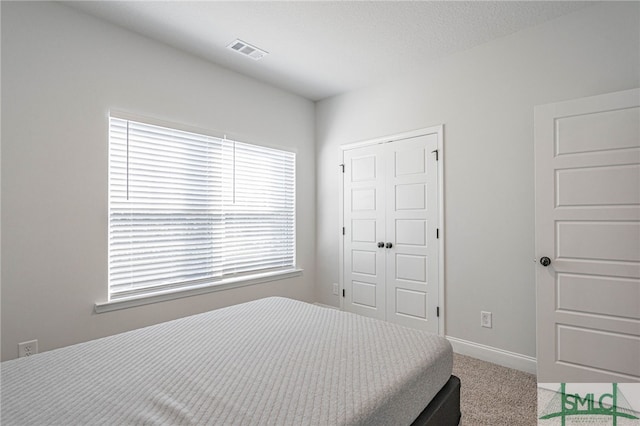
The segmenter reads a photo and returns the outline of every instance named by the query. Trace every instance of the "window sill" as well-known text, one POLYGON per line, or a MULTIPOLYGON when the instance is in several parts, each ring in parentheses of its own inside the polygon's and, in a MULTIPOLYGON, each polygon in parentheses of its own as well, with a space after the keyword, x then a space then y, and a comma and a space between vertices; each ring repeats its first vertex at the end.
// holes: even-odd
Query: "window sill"
POLYGON ((95 303, 94 308, 95 313, 101 313, 114 311, 149 304, 172 300, 202 294, 219 291, 262 283, 296 277, 302 275, 303 269, 291 269, 289 270, 272 272, 234 278, 230 278, 210 284, 204 284, 196 287, 192 287, 184 289, 175 289, 148 295, 121 299, 113 301, 95 303))

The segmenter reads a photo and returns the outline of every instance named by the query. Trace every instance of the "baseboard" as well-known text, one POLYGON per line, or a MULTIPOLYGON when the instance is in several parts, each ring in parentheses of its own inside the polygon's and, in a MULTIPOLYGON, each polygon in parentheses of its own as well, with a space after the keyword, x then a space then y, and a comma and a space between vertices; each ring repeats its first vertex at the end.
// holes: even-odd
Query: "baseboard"
POLYGON ((452 345, 454 352, 460 354, 470 356, 482 360, 533 374, 536 374, 536 358, 504 350, 449 336, 446 336, 452 345))

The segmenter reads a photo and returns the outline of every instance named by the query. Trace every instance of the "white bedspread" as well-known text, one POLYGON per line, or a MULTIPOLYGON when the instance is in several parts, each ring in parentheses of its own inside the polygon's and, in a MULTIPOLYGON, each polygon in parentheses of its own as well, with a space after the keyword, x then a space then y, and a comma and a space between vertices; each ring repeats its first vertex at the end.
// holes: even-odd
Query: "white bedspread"
POLYGON ((410 424, 449 378, 452 370, 452 352, 450 344, 439 336, 355 315, 284 298, 267 298, 23 358, 1 363, 1 425, 123 425, 127 424, 310 425, 410 424))

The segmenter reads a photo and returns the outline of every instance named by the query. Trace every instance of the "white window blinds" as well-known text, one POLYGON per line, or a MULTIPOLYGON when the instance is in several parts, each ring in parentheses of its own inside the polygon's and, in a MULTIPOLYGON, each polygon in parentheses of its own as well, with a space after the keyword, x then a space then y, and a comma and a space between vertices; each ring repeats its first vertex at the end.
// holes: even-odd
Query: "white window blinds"
POLYGON ((109 300, 156 293, 166 290, 211 284, 229 277, 291 268, 295 267, 295 153, 111 117, 110 122, 109 184, 109 300))

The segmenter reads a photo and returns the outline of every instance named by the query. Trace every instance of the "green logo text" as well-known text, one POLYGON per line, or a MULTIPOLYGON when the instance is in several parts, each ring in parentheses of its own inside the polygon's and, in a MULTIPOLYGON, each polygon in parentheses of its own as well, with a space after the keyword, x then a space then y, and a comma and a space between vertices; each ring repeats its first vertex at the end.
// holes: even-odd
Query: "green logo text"
MULTIPOLYGON (((597 395, 594 393, 588 393, 581 395, 578 393, 566 393, 566 383, 561 383, 560 394, 560 410, 543 415, 539 418, 543 420, 560 417, 562 426, 565 426, 566 418, 570 416, 611 416, 613 426, 617 426, 617 418, 639 419, 633 414, 631 410, 619 410, 618 399, 620 395, 624 401, 624 396, 618 390, 617 383, 612 383, 612 391, 597 395)), ((554 398, 545 409, 546 412, 550 408, 557 410, 557 398, 554 398)))

